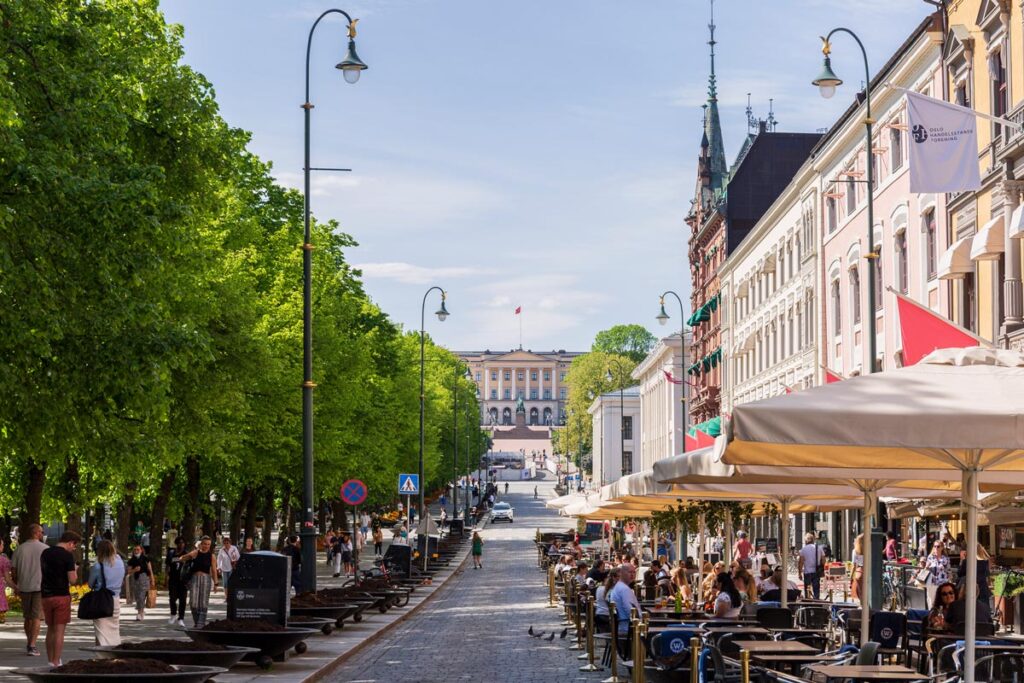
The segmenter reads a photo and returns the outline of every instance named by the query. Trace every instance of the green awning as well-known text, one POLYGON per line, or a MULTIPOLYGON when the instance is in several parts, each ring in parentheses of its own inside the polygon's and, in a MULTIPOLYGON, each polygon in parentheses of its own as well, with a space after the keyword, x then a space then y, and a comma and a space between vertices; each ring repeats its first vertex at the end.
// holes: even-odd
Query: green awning
POLYGON ((695 436, 697 429, 713 437, 718 437, 721 433, 721 417, 717 417, 710 420, 694 425, 689 428, 688 433, 691 436, 695 436))

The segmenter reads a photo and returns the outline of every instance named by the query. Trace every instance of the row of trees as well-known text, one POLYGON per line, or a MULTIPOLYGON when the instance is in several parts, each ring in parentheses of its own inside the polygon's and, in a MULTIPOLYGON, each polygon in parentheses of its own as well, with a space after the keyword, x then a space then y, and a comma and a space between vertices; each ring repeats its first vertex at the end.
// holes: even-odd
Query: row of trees
MULTIPOLYGON (((111 505, 122 544, 137 517, 151 525, 151 542, 159 551, 163 518, 182 520, 185 533, 212 520, 211 500, 225 501, 235 532, 279 511, 288 520, 299 499, 301 472, 302 196, 273 182, 270 165, 247 151, 249 135, 221 119, 210 83, 182 62, 181 28, 167 25, 154 0, 59 0, 13 4, 0 1, 0 370, 0 525, 59 519, 79 528, 85 511, 111 505)), ((416 470, 418 446, 419 333, 404 333, 367 295, 344 254, 356 243, 332 221, 314 224, 315 463, 317 494, 323 501, 336 501, 340 482, 359 477, 369 485, 371 505, 395 498, 398 472, 416 470)), ((485 445, 473 383, 463 377, 454 354, 427 342, 426 485, 436 487, 453 476, 452 445, 458 438, 464 470, 473 469, 485 445), (453 433, 453 394, 459 394, 459 434, 453 433)))

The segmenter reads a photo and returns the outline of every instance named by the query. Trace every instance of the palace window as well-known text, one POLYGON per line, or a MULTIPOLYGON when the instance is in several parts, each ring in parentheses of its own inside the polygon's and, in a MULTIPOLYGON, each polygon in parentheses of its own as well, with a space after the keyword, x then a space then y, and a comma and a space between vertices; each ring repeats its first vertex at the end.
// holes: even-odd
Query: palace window
POLYGON ((874 253, 878 256, 872 260, 875 271, 874 293, 875 291, 875 311, 883 309, 883 296, 884 292, 883 273, 883 258, 881 258, 881 250, 882 248, 880 244, 876 244, 873 249, 874 253))
POLYGON ((567 397, 567 390, 564 388, 560 388, 559 393, 559 398, 564 401, 567 397))
POLYGON ((623 434, 623 438, 631 440, 633 437, 633 420, 632 416, 624 416, 622 420, 623 422, 622 426, 623 434))
POLYGON ((490 398, 495 401, 498 397, 498 393, 496 389, 492 389, 490 392, 490 398))
POLYGON ((479 371, 475 373, 475 379, 477 382, 481 381, 481 371, 480 373, 479 371))
POLYGON ((491 374, 491 381, 497 381, 498 377, 498 375, 497 371, 492 371, 491 374))
POLYGON ((517 380, 519 381, 523 381, 526 374, 522 371, 518 371, 517 374, 517 380))
POLYGON ((530 375, 531 381, 537 381, 538 377, 538 373, 535 371, 531 371, 530 375))
POLYGON ((835 231, 837 227, 837 203, 835 197, 828 197, 826 200, 826 215, 828 231, 831 233, 835 231))
POLYGON ((506 400, 511 400, 511 389, 507 388, 505 388, 503 392, 503 398, 506 400))
POLYGON ((852 323, 857 326, 861 321, 861 293, 859 271, 859 267, 855 266, 849 269, 849 281, 851 302, 852 318, 852 323))
POLYGON ((559 373, 559 380, 561 381, 565 381, 566 377, 566 371, 565 373, 564 371, 559 373))
POLYGON ((544 379, 544 381, 550 381, 551 379, 551 372, 549 371, 544 371, 543 375, 544 379))
POLYGON ((538 396, 538 390, 534 388, 530 388, 530 399, 533 400, 537 400, 538 396))
POLYGON ((511 379, 511 372, 509 371, 505 371, 504 374, 504 381, 510 381, 511 379))
MULTIPOLYGON (((850 215, 856 210, 857 202, 857 188, 856 179, 851 175, 847 175, 846 186, 846 214, 850 215)), ((847 174, 854 174, 854 169, 852 167, 847 170, 847 174)))
POLYGON ((549 389, 544 389, 543 392, 543 396, 544 400, 550 400, 551 398, 551 390, 549 389))

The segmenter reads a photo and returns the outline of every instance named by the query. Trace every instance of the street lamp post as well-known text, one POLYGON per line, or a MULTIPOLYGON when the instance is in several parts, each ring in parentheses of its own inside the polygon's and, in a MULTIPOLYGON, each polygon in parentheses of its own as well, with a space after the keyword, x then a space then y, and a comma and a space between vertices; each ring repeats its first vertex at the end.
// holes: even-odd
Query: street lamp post
POLYGON ((318 24, 327 16, 335 13, 344 16, 347 21, 349 42, 346 57, 335 67, 343 72, 346 82, 355 83, 367 65, 360 60, 355 50, 356 20, 341 9, 331 9, 322 13, 314 22, 308 35, 305 65, 305 100, 302 106, 304 113, 304 225, 303 262, 303 366, 304 378, 302 386, 303 411, 303 487, 302 491, 303 521, 301 532, 301 570, 300 581, 303 591, 316 591, 316 535, 313 505, 314 492, 313 477, 313 390, 315 386, 312 375, 312 246, 310 211, 310 174, 312 170, 345 170, 324 168, 312 169, 310 162, 310 118, 313 105, 310 101, 310 54, 313 35, 318 24))
POLYGON ((831 98, 842 81, 832 70, 830 61, 831 45, 830 40, 835 33, 842 32, 853 38, 862 52, 865 71, 865 117, 867 166, 866 170, 867 198, 867 254, 868 263, 867 313, 872 323, 867 333, 869 361, 865 372, 874 373, 876 360, 875 290, 876 270, 875 261, 881 256, 874 251, 875 246, 873 234, 874 219, 873 126, 874 122, 871 113, 870 73, 866 51, 863 44, 857 35, 847 28, 840 27, 832 30, 823 39, 822 51, 825 56, 822 72, 811 84, 818 87, 823 98, 831 98))
MULTIPOLYGON (((418 512, 421 525, 426 515, 425 499, 424 455, 425 437, 424 431, 425 411, 425 306, 427 298, 432 291, 437 290, 441 296, 441 306, 435 313, 439 321, 444 322, 449 314, 446 308, 446 292, 438 286, 432 286, 424 294, 421 306, 420 373, 419 414, 419 448, 418 461, 419 495, 418 512)), ((429 553, 429 541, 425 540, 423 554, 423 565, 426 570, 429 553)))
POLYGON ((471 457, 476 457, 474 454, 476 450, 472 448, 471 443, 472 432, 467 432, 466 465, 466 487, 464 493, 464 524, 468 524, 470 513, 470 489, 469 480, 472 472, 471 457))
MULTIPOLYGON (((666 296, 670 295, 674 296, 679 304, 680 312, 680 340, 681 344, 680 353, 681 372, 680 373, 679 380, 685 382, 684 376, 685 372, 685 319, 684 306, 681 298, 677 293, 672 290, 666 290, 659 298, 660 310, 656 318, 660 325, 665 326, 670 318, 665 309, 664 301, 666 296)), ((687 384, 683 384, 681 392, 681 412, 682 430, 683 436, 681 440, 681 452, 685 451, 687 424, 686 405, 685 405, 687 384)))
MULTIPOLYGON (((454 367, 454 382, 453 387, 454 401, 453 424, 453 483, 452 506, 452 520, 458 517, 458 489, 459 479, 458 456, 458 415, 459 369, 461 365, 457 363, 454 367)), ((463 376, 468 379, 472 379, 471 371, 467 368, 463 376)), ((467 460, 468 458, 468 448, 467 450, 467 460)))
MULTIPOLYGON (((618 359, 614 357, 610 359, 615 368, 618 376, 620 405, 620 470, 625 469, 621 466, 624 465, 624 436, 625 432, 624 395, 623 366, 622 362, 618 359)), ((606 373, 606 378, 610 383, 614 379, 610 368, 606 373)), ((632 473, 632 461, 630 464, 630 470, 632 473)))

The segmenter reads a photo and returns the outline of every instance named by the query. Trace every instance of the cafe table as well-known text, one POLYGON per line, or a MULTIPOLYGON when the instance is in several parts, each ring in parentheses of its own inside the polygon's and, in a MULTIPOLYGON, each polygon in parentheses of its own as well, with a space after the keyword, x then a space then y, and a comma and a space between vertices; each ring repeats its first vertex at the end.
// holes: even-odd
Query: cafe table
POLYGON ((900 665, 851 665, 817 664, 807 667, 810 671, 825 676, 826 680, 875 681, 901 681, 905 682, 922 681, 928 681, 929 677, 910 668, 900 665))
POLYGON ((761 641, 752 640, 748 641, 742 640, 737 640, 732 643, 741 650, 749 652, 753 656, 763 653, 784 654, 807 654, 811 653, 818 654, 821 652, 812 646, 798 641, 773 640, 761 641))
POLYGON ((704 625, 703 630, 710 634, 718 635, 728 633, 733 633, 739 635, 743 635, 747 634, 754 635, 767 635, 771 632, 763 627, 751 625, 752 626, 704 625))
POLYGON ((771 669, 780 670, 788 666, 794 675, 799 674, 799 668, 806 664, 812 664, 820 661, 822 657, 821 653, 815 651, 806 653, 752 653, 751 658, 754 663, 771 669))

